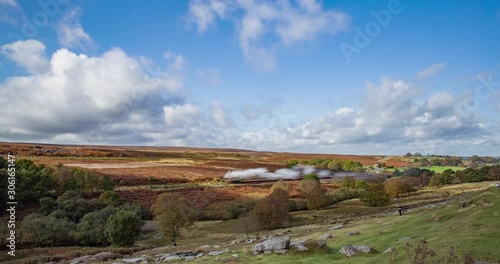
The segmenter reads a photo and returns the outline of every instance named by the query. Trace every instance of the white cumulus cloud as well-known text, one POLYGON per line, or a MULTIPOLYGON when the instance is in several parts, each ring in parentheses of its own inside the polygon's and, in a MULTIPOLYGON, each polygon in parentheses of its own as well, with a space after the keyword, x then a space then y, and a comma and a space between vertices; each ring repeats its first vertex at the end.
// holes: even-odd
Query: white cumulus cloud
POLYGON ((88 33, 85 32, 82 25, 80 21, 80 17, 82 14, 81 8, 74 8, 67 12, 62 18, 57 27, 58 40, 62 46, 69 48, 75 48, 84 49, 89 46, 93 45, 93 41, 88 33))

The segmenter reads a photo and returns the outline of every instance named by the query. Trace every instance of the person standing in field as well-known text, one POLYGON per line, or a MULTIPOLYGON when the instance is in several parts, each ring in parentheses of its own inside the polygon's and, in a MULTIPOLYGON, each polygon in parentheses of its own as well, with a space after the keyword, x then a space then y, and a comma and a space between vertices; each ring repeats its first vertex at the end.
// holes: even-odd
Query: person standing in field
POLYGON ((403 208, 401 204, 399 204, 398 211, 400 216, 402 216, 402 214, 403 208))

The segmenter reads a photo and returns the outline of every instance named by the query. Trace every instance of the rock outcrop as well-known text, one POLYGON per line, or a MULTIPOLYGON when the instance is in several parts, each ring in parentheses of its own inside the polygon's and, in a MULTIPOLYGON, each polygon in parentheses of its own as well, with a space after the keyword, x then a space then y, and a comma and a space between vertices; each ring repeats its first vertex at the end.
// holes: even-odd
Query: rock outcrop
POLYGON ((372 248, 368 246, 362 246, 344 245, 339 251, 339 253, 343 254, 349 257, 353 256, 361 252, 363 253, 367 253, 374 252, 376 251, 372 248))
POLYGON ((254 254, 257 254, 263 252, 276 250, 280 250, 289 249, 290 247, 290 238, 289 236, 285 236, 283 237, 279 237, 267 240, 264 241, 255 245, 253 250, 254 254))

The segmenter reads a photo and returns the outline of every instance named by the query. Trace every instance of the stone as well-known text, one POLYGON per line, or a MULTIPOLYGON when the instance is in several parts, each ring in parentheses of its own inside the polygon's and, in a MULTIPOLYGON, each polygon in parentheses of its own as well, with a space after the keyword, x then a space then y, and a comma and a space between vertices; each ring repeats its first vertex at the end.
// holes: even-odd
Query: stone
POLYGON ((302 251, 308 251, 308 248, 303 245, 298 245, 297 248, 297 250, 302 251))
POLYGON ((253 252, 258 254, 262 252, 275 250, 286 249, 290 248, 290 238, 289 236, 285 236, 283 237, 279 237, 267 240, 264 241, 255 245, 254 248, 253 252))
POLYGON ((240 256, 237 254, 232 254, 232 257, 238 258, 240 256))
POLYGON ((390 253, 394 251, 394 249, 392 248, 387 248, 386 250, 381 253, 390 253))
POLYGON ((342 225, 337 225, 333 227, 332 226, 331 230, 335 230, 345 227, 342 225))
POLYGON ((401 241, 410 240, 413 238, 409 237, 404 237, 406 238, 401 238, 397 241, 401 241))
POLYGON ((348 257, 354 256, 355 255, 359 252, 354 246, 350 245, 345 245, 339 250, 339 254, 340 253, 347 256, 348 257))
POLYGON ((210 251, 208 255, 213 256, 217 256, 221 255, 226 252, 229 252, 227 251, 212 251, 211 253, 210 251))
POLYGON ((346 235, 349 236, 359 235, 361 233, 358 231, 354 231, 350 232, 346 235))
POLYGON ((181 257, 176 255, 170 255, 163 257, 162 261, 168 261, 177 260, 181 260, 181 257))
POLYGON ((290 247, 297 247, 298 245, 302 245, 306 242, 302 240, 303 241, 295 241, 290 243, 290 247))
POLYGON ((183 259, 186 261, 191 261, 195 259, 195 256, 188 256, 183 259))
POLYGON ((325 247, 327 243, 325 242, 327 241, 321 240, 319 242, 318 240, 318 245, 320 248, 325 247))
POLYGON ((173 254, 180 257, 183 258, 190 256, 195 256, 195 253, 192 251, 180 251, 175 253, 173 254))
POLYGON ((320 239, 322 240, 326 240, 332 238, 333 236, 331 234, 327 233, 323 235, 322 235, 320 239))
POLYGON ((265 253, 263 254, 269 254, 273 253, 269 250, 267 250, 263 252, 265 253))
POLYGON ((198 253, 196 256, 196 258, 199 258, 204 256, 204 253, 198 253))
POLYGON ((220 248, 220 246, 219 245, 215 245, 212 247, 216 248, 220 248))
POLYGON ((286 250, 282 249, 284 250, 276 250, 273 252, 280 254, 285 254, 286 252, 286 250))
POLYGON ((97 260, 105 261, 110 259, 120 257, 121 255, 115 253, 107 252, 101 252, 99 253, 94 255, 93 257, 97 260))
POLYGON ((355 248, 359 251, 365 253, 375 252, 374 251, 374 249, 368 246, 354 246, 354 248, 355 248))
POLYGON ((127 259, 123 259, 122 262, 127 263, 138 263, 143 261, 147 259, 144 258, 131 258, 127 259))

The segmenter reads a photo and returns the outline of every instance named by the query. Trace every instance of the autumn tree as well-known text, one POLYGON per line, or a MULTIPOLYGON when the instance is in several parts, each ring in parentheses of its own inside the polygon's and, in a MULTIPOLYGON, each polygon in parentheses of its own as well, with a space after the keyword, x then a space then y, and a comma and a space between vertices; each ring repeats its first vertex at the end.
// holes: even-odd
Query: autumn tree
POLYGON ((237 224, 240 229, 246 234, 247 238, 249 238, 249 233, 255 231, 259 229, 259 222, 257 218, 254 214, 248 213, 239 217, 238 220, 237 224))
POLYGON ((399 197, 400 194, 409 192, 409 187, 408 185, 403 179, 399 178, 390 178, 392 179, 387 179, 384 183, 384 188, 385 192, 389 194, 392 198, 397 197, 399 197))
POLYGON ((288 198, 288 194, 282 189, 275 189, 272 193, 257 203, 252 212, 262 227, 268 230, 281 226, 284 222, 290 219, 288 198))
POLYGON ((368 186, 367 190, 360 196, 360 200, 368 205, 373 206, 381 206, 386 205, 388 204, 390 200, 390 195, 385 192, 383 184, 373 184, 368 186))
POLYGON ((492 166, 489 170, 487 174, 487 179, 490 180, 500 180, 500 166, 492 166))
POLYGON ((432 176, 429 182, 429 186, 434 187, 438 187, 443 185, 443 178, 442 174, 436 174, 432 176))
POLYGON ((155 202, 152 207, 153 215, 154 213, 155 220, 162 235, 167 238, 172 238, 173 246, 177 246, 177 238, 179 238, 181 229, 192 224, 195 219, 195 210, 187 203, 185 199, 178 194, 164 193, 157 197, 155 202))
POLYGON ((308 193, 306 194, 307 202, 307 206, 309 210, 323 208, 331 204, 331 199, 326 195, 326 191, 325 190, 321 188, 321 186, 318 182, 314 181, 309 181, 312 183, 308 193))

